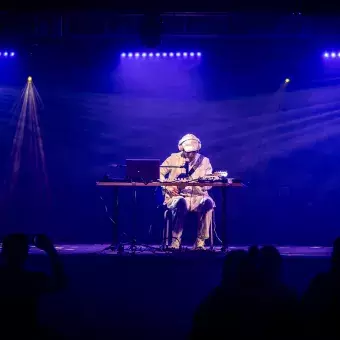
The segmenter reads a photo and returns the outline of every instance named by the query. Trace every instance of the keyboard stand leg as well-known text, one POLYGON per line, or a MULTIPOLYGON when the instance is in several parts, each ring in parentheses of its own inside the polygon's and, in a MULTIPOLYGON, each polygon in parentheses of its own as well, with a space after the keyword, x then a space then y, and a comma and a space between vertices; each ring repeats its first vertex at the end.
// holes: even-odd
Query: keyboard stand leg
POLYGON ((121 253, 125 250, 124 249, 123 245, 119 242, 119 220, 118 222, 119 216, 119 187, 114 185, 113 190, 113 204, 112 209, 113 207, 112 224, 112 242, 110 246, 106 247, 103 251, 111 250, 112 251, 118 251, 116 252, 121 253))
POLYGON ((226 207, 227 201, 227 188, 228 187, 224 186, 222 187, 221 188, 222 199, 221 204, 222 204, 221 215, 221 220, 222 234, 221 232, 222 240, 222 246, 221 251, 223 252, 227 252, 228 250, 227 231, 227 205, 226 207))

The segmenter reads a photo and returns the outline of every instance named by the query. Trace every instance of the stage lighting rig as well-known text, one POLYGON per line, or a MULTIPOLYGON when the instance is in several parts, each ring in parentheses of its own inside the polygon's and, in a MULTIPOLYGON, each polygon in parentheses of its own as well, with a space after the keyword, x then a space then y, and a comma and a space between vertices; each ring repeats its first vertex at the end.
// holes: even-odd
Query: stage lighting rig
POLYGON ((339 60, 340 56, 340 51, 330 51, 332 52, 327 51, 323 53, 323 57, 326 59, 335 59, 339 60))
POLYGON ((127 52, 129 53, 124 52, 122 53, 121 54, 121 58, 134 59, 161 59, 159 58, 166 59, 171 59, 175 57, 178 59, 189 59, 198 58, 198 59, 202 56, 202 52, 155 52, 157 53, 149 52, 150 53, 144 52, 127 52))
POLYGON ((2 51, 0 49, 0 57, 3 58, 11 58, 15 57, 15 52, 6 50, 2 51))

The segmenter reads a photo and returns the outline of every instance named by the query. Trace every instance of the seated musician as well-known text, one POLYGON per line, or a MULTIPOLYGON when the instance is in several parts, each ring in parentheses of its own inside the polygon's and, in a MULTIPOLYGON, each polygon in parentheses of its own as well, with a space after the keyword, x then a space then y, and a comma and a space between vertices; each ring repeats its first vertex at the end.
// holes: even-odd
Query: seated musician
MULTIPOLYGON (((215 203, 209 195, 208 191, 211 187, 188 186, 184 188, 180 188, 176 186, 164 186, 165 196, 164 204, 172 211, 173 217, 173 228, 171 248, 176 249, 180 248, 184 219, 187 212, 191 211, 199 213, 199 222, 197 238, 193 249, 204 249, 205 240, 209 238, 209 229, 212 222, 212 214, 215 203)), ((201 144, 200 140, 192 134, 187 134, 179 141, 178 146, 179 152, 171 154, 163 163, 161 169, 161 182, 167 177, 167 181, 174 181, 178 179, 189 180, 194 180, 212 173, 212 168, 209 159, 200 154, 201 144), (180 168, 168 168, 165 166, 183 166, 187 161, 188 169, 180 168)))

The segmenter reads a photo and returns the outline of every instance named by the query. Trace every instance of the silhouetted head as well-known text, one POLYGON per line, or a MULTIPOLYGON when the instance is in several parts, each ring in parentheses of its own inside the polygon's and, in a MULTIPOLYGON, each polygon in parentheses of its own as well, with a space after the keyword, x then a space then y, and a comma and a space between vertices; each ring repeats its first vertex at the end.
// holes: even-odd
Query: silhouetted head
POLYGON ((226 255, 223 266, 222 279, 222 283, 227 283, 234 280, 239 280, 243 278, 243 276, 248 269, 249 262, 249 258, 247 252, 243 250, 233 250, 226 255))
POLYGON ((280 254, 278 250, 273 246, 265 246, 260 249, 260 265, 262 274, 268 279, 276 279, 280 276, 281 272, 282 264, 282 259, 280 254))
POLYGON ((337 237, 333 243, 333 248, 331 262, 332 260, 332 265, 334 269, 340 269, 340 237, 337 237))
MULTIPOLYGON (((250 268, 252 275, 257 276, 259 258, 260 254, 260 250, 259 250, 258 246, 254 245, 248 248, 248 252, 249 262, 250 268)), ((254 279, 255 279, 255 277, 251 278, 254 279)))
POLYGON ((7 265, 14 268, 22 268, 24 265, 28 256, 29 245, 27 236, 23 234, 10 234, 3 239, 2 248, 2 255, 7 265))
POLYGON ((248 248, 248 253, 251 259, 257 260, 260 253, 260 251, 258 247, 259 246, 253 245, 248 248))

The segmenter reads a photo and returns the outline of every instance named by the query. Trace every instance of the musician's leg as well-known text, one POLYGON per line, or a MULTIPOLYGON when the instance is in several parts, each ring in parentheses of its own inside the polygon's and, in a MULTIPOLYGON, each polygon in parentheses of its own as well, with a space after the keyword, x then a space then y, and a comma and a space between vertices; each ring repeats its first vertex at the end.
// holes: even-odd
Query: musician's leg
POLYGON ((205 240, 209 238, 209 232, 212 221, 213 211, 215 204, 214 206, 214 201, 209 197, 204 197, 200 203, 199 204, 196 210, 198 214, 199 223, 198 224, 198 232, 197 239, 195 243, 194 248, 204 248, 205 242, 205 240))
POLYGON ((168 207, 172 212, 173 219, 173 223, 172 240, 171 247, 177 249, 180 247, 181 239, 183 231, 184 221, 186 213, 187 215, 188 210, 186 202, 184 198, 180 196, 179 197, 175 197, 173 198, 171 203, 168 207))

